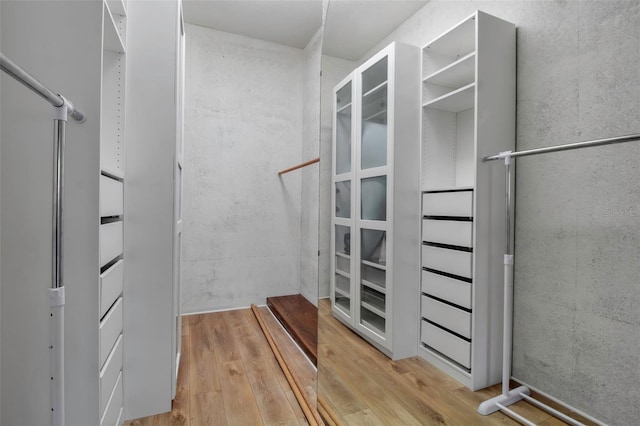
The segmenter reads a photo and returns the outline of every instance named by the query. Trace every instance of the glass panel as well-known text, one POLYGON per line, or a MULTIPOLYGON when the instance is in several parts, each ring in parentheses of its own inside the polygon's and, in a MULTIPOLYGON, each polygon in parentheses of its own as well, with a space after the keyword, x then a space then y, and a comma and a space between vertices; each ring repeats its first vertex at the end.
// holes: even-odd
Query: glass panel
POLYGON ((387 190, 387 180, 386 176, 378 176, 361 180, 361 220, 369 220, 386 221, 387 190))
POLYGON ((381 317, 386 317, 386 298, 385 294, 381 293, 366 286, 362 285, 361 288, 361 303, 362 307, 377 315, 381 317))
POLYGON ((351 218, 351 181, 342 181, 340 182, 336 182, 335 187, 335 207, 336 211, 335 213, 336 217, 343 218, 351 218))
POLYGON ((363 261, 367 261, 379 265, 386 265, 386 232, 377 230, 365 229, 361 229, 361 257, 363 261))
POLYGON ((365 94, 381 84, 387 81, 387 75, 388 61, 386 56, 370 67, 362 73, 362 82, 363 94, 365 94))
POLYGON ((335 304, 340 307, 340 309, 347 313, 350 313, 350 280, 342 275, 335 274, 335 304))
POLYGON ((383 335, 385 334, 385 319, 372 312, 364 307, 363 307, 361 311, 361 324, 370 329, 383 335))
POLYGON ((372 288, 380 290, 384 290, 386 286, 386 271, 376 267, 367 265, 363 263, 361 266, 361 281, 366 285, 372 288))
POLYGON ((348 274, 350 273, 350 260, 349 258, 342 255, 336 255, 336 270, 341 271, 348 274))
POLYGON ((363 87, 362 104, 361 169, 383 166, 387 164, 387 58, 385 57, 364 72, 362 83, 363 87))
POLYGON ((347 226, 335 225, 335 251, 337 255, 341 255, 345 257, 350 257, 351 239, 350 228, 347 226))
POLYGON ((351 96, 352 88, 352 83, 348 82, 347 84, 337 91, 336 96, 336 105, 338 111, 346 106, 351 104, 352 100, 352 94, 351 96))
POLYGON ((350 82, 337 92, 336 97, 336 144, 336 174, 347 173, 351 171, 351 120, 352 116, 351 97, 351 82, 350 82))

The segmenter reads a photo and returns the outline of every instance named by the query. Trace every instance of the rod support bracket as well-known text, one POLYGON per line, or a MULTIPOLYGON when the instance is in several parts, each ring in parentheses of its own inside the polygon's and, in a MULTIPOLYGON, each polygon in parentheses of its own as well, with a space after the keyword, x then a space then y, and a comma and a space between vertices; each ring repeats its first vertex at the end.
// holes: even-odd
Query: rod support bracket
POLYGON ((513 151, 510 150, 508 151, 499 152, 498 157, 500 159, 504 159, 504 162, 505 166, 511 165, 512 163, 512 155, 513 151))
POLYGON ((58 94, 63 101, 63 104, 54 108, 54 120, 68 121, 68 115, 74 111, 74 107, 72 103, 62 96, 63 95, 58 94))
POLYGON ((514 261, 514 256, 511 254, 505 254, 504 257, 504 265, 513 265, 514 261))
POLYGON ((65 288, 63 285, 62 287, 54 288, 49 288, 49 306, 53 308, 54 307, 65 306, 65 288))

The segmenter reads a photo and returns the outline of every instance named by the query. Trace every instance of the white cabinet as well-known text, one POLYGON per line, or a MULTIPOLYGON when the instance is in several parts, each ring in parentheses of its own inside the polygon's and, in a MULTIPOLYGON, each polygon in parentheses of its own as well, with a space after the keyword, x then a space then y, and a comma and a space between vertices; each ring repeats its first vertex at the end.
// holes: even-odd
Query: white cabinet
POLYGON ((515 149, 515 25, 479 11, 424 47, 422 53, 422 168, 421 172, 422 196, 422 255, 420 355, 475 390, 497 383, 501 380, 502 350, 502 245, 505 237, 503 192, 494 190, 504 186, 502 170, 480 165, 481 158, 492 153, 515 149))
POLYGON ((414 231, 419 228, 419 79, 419 48, 394 42, 364 63, 338 84, 334 91, 333 162, 331 293, 333 314, 387 355, 395 359, 416 354, 418 304, 418 237, 414 231))
POLYGON ((121 1, 103 1, 103 51, 100 141, 100 188, 99 263, 98 268, 100 276, 95 285, 100 288, 96 307, 99 341, 99 393, 100 397, 99 416, 101 425, 111 424, 121 416, 123 400, 122 388, 123 340, 123 272, 125 268, 124 249, 124 187, 126 183, 124 162, 125 142, 125 128, 126 32, 127 28, 126 3, 121 1))

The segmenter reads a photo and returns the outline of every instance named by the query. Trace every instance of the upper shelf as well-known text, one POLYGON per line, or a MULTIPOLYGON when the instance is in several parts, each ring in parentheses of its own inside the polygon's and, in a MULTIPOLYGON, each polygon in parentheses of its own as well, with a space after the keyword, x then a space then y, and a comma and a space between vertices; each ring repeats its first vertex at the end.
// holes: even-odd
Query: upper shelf
POLYGON ((424 104, 423 107, 456 113, 470 109, 474 106, 475 90, 475 83, 470 84, 424 104))
POLYGON ((475 42, 476 14, 473 15, 426 45, 424 48, 425 53, 434 53, 446 56, 455 57, 464 56, 475 50, 475 42))
POLYGON ((125 47, 122 39, 118 31, 117 26, 112 15, 108 4, 104 2, 103 30, 104 32, 103 49, 120 53, 125 53, 125 47))
POLYGON ((112 13, 120 15, 126 16, 127 7, 126 2, 125 0, 106 0, 110 9, 112 13))
POLYGON ((459 88, 473 82, 475 78, 475 52, 472 52, 447 66, 439 70, 424 78, 424 82, 452 88, 459 88))

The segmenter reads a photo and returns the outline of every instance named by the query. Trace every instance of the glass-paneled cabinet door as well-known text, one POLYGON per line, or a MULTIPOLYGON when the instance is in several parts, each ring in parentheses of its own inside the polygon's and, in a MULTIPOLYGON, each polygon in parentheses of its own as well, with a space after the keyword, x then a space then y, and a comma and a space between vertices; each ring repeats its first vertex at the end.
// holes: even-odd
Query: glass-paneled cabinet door
POLYGON ((361 228, 360 233, 360 294, 360 324, 384 338, 386 329, 386 296, 387 292, 386 273, 386 260, 387 256, 386 239, 386 232, 381 230, 367 229, 361 228))
POLYGON ((352 256, 351 249, 351 228, 347 226, 335 225, 334 230, 334 240, 335 246, 334 251, 335 257, 333 298, 335 307, 339 309, 347 316, 351 316, 351 301, 352 297, 351 278, 352 274, 351 267, 351 260, 352 256))
POLYGON ((352 82, 350 81, 336 91, 335 100, 335 148, 335 174, 339 175, 352 172, 352 117, 353 113, 352 98, 352 82))
POLYGON ((388 57, 385 56, 369 68, 362 72, 361 81, 361 126, 360 165, 361 170, 387 165, 387 133, 388 69, 388 57))

